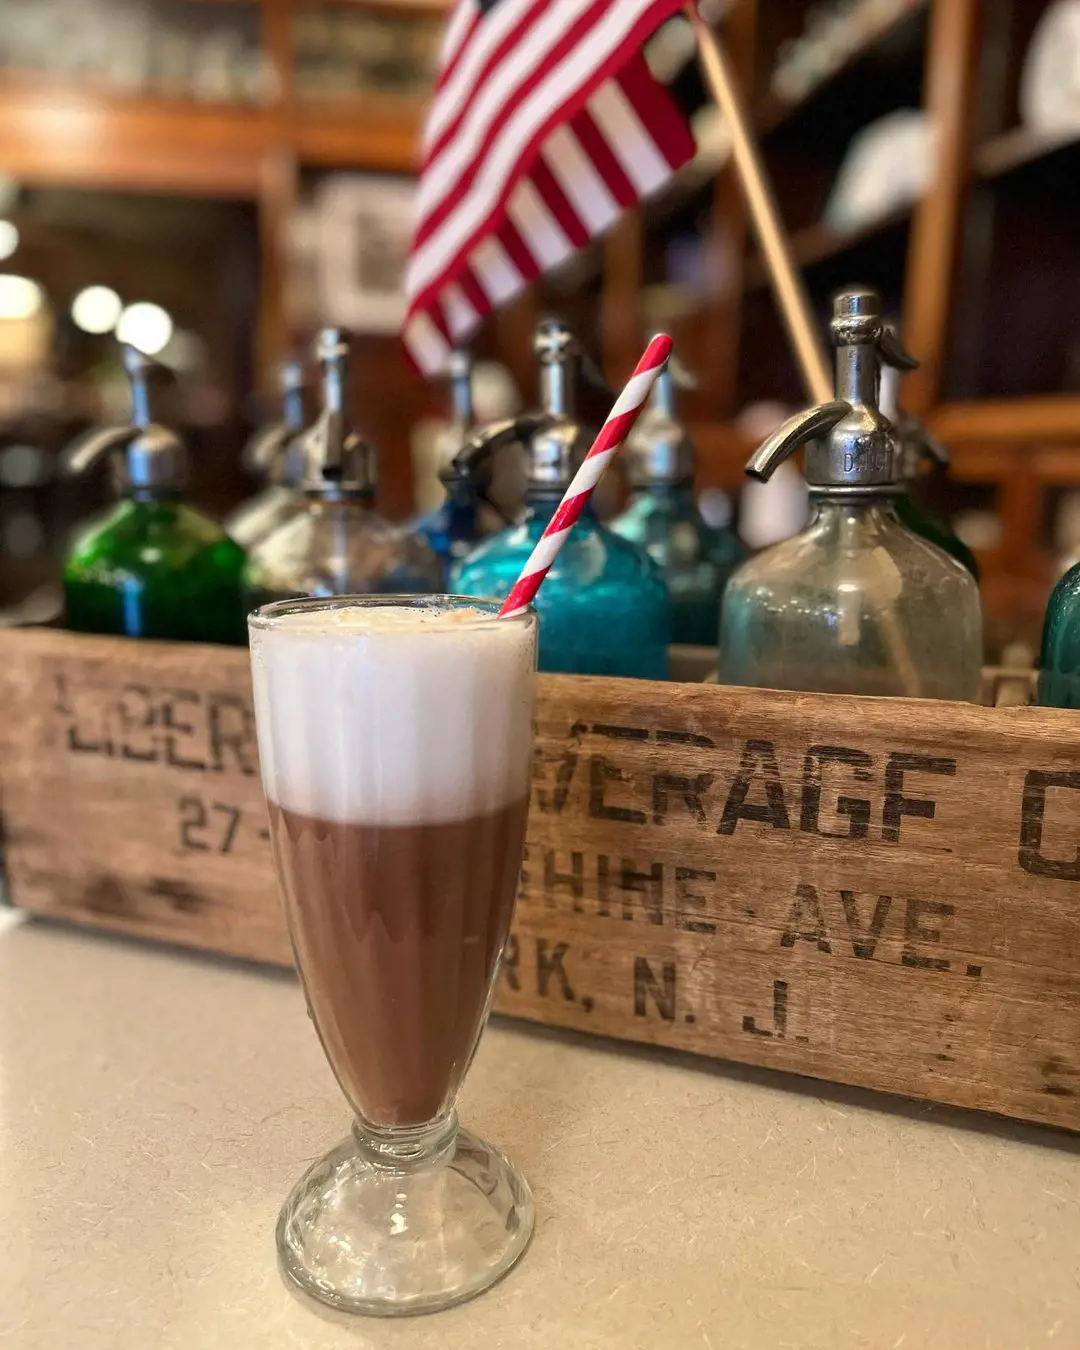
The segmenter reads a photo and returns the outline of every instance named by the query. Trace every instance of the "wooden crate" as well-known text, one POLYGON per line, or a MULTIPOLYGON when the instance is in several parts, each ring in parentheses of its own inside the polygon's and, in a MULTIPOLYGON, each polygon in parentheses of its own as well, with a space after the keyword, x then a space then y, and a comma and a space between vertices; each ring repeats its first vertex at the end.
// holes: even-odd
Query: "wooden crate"
MULTIPOLYGON (((496 1005, 512 1016, 1080 1129, 1080 720, 1072 713, 1023 707, 991 708, 565 677, 541 679, 534 792, 521 897, 496 1005)), ((18 906, 72 921, 271 962, 290 961, 268 849, 245 651, 131 642, 30 630, 0 634, 0 774, 11 898, 18 906)))

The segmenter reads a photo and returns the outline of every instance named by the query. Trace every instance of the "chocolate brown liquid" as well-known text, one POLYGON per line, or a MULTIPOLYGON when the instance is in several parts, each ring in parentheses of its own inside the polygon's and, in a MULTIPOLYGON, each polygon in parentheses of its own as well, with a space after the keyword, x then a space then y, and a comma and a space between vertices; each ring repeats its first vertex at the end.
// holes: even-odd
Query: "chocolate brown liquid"
POLYGON ((381 1126, 425 1124, 438 1116, 458 1087, 469 1062, 498 959, 508 934, 521 861, 528 802, 523 800, 498 811, 450 823, 387 827, 332 822, 292 812, 270 803, 271 829, 290 931, 313 1019, 333 1070, 353 1107, 368 1122, 381 1126))

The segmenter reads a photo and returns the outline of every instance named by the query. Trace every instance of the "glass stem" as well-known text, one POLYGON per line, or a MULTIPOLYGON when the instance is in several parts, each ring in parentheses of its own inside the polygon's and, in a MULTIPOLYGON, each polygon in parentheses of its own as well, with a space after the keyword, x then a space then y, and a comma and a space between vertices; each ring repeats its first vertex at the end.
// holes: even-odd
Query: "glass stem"
POLYGON ((373 1166, 396 1172, 429 1169, 442 1159, 451 1157, 459 1126, 456 1111, 452 1109, 434 1121, 418 1126, 397 1126, 381 1127, 359 1120, 354 1123, 353 1133, 362 1156, 373 1166))

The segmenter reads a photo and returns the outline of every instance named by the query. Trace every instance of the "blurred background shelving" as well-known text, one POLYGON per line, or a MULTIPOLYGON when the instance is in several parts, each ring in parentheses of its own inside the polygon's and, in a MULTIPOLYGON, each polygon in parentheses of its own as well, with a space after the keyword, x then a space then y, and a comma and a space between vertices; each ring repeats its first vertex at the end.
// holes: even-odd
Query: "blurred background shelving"
MULTIPOLYGON (((73 432, 108 413, 123 389, 112 335, 81 332, 69 313, 72 301, 90 286, 166 310, 176 334, 159 357, 171 368, 158 393, 160 416, 180 424, 193 446, 196 499, 221 514, 253 488, 240 471, 238 451, 253 425, 274 410, 274 365, 320 321, 300 292, 314 287, 304 243, 320 231, 304 218, 320 178, 370 173, 409 183, 424 97, 430 89, 446 7, 440 2, 316 0, 0 0, 0 573, 0 610, 52 577, 71 525, 109 495, 104 475, 76 486, 59 480, 56 457, 73 432), (31 315, 3 303, 3 275, 33 280, 46 304, 31 315)), ((355 397, 367 431, 385 447, 383 500, 399 516, 411 508, 408 423, 439 401, 407 368, 391 331, 359 338, 354 366, 355 397)))
MULTIPOLYGON (((18 230, 19 248, 0 270, 35 278, 50 299, 53 321, 37 342, 53 353, 45 379, 4 358, 4 321, 0 338, 0 558, 9 577, 4 518, 41 485, 11 486, 4 477, 4 446, 56 446, 92 413, 104 342, 75 331, 66 316, 72 297, 91 284, 165 307, 189 342, 168 396, 201 441, 200 480, 207 502, 222 508, 243 491, 236 455, 246 430, 269 406, 275 362, 345 301, 326 283, 326 255, 345 268, 371 197, 400 200, 396 246, 403 245, 419 124, 449 4, 427 0, 0 0, 0 217, 18 230)), ((1080 227, 1074 204, 1080 148, 1076 125, 1038 126, 1030 116, 1029 65, 1045 17, 1061 0, 728 0, 721 23, 814 305, 824 320, 831 290, 850 281, 877 284, 923 366, 905 382, 904 399, 953 450, 954 473, 938 504, 968 524, 984 569, 986 604, 999 623, 1031 635, 1072 530, 1080 546, 1080 227), (894 119, 896 135, 935 137, 929 172, 888 186, 878 209, 844 215, 841 185, 881 119, 894 119)), ((527 398, 533 393, 529 339, 533 318, 546 307, 562 310, 601 356, 611 382, 628 372, 648 327, 669 324, 701 383, 687 410, 697 432, 702 484, 738 493, 759 402, 799 405, 804 397, 732 171, 688 52, 666 58, 675 94, 698 116, 702 153, 671 194, 621 222, 610 238, 492 320, 476 342, 480 354, 500 354, 527 398)), ((388 317, 358 337, 353 376, 356 416, 382 448, 382 506, 396 516, 413 507, 409 445, 412 423, 440 408, 442 395, 409 370, 388 317)), ((386 238, 375 251, 376 266, 396 242, 386 238)), ((357 307, 365 295, 357 264, 357 307)))
MULTIPOLYGON (((932 484, 939 509, 954 515, 980 553, 988 611, 1009 632, 1032 638, 1063 557, 1075 549, 1080 455, 1080 230, 1075 204, 1080 155, 1080 115, 1058 127, 1032 124, 1031 65, 1043 22, 1056 5, 1050 0, 915 0, 810 6, 778 0, 734 0, 727 12, 728 42, 749 100, 795 256, 823 323, 831 290, 852 281, 879 286, 922 367, 905 381, 904 400, 950 447, 955 465, 950 484, 932 484), (924 183, 848 226, 837 225, 834 196, 859 139, 875 121, 908 110, 924 114, 937 145, 924 183), (791 44, 833 21, 849 31, 819 66, 791 44)), ((737 432, 748 406, 767 398, 798 405, 804 398, 762 263, 747 229, 741 200, 727 166, 697 200, 708 205, 700 237, 722 253, 705 272, 711 283, 688 306, 679 332, 688 360, 707 373, 693 414, 699 425, 732 429, 699 436, 702 481, 738 491, 746 442, 737 432)), ((1080 41, 1070 50, 1057 29, 1058 69, 1080 70, 1080 41)), ((609 292, 627 284, 614 273, 604 280, 609 292)), ((630 295, 609 302, 625 310, 630 295)))

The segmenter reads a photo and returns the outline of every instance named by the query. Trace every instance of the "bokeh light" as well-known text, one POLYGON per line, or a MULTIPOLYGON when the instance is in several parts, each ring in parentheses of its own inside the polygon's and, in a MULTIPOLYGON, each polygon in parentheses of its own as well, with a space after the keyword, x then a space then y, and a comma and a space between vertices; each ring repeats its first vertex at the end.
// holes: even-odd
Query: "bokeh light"
POLYGON ((92 334, 105 334, 113 331, 119 322, 123 309, 121 298, 114 290, 106 286, 94 285, 81 290, 74 298, 71 308, 72 321, 83 331, 92 334))
POLYGON ((137 302, 128 306, 122 311, 116 326, 116 334, 120 341, 130 345, 149 356, 155 356, 167 346, 174 330, 173 320, 165 309, 151 302, 137 302))
POLYGON ((39 312, 43 304, 44 294, 42 288, 38 282, 22 276, 11 274, 0 274, 0 319, 18 321, 23 321, 31 318, 39 312))

